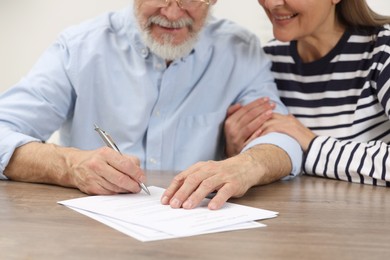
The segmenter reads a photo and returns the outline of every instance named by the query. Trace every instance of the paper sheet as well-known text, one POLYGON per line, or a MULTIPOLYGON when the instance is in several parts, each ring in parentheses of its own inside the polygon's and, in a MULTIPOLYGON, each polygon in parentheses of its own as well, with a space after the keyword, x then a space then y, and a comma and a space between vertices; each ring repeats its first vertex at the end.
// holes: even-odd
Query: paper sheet
MULTIPOLYGON (((179 236, 172 235, 152 229, 147 228, 123 221, 118 220, 87 211, 69 207, 69 208, 100 222, 127 235, 132 237, 140 241, 145 242, 160 240, 178 238, 179 236)), ((188 234, 187 236, 206 234, 213 233, 230 231, 257 228, 264 227, 267 225, 254 221, 237 224, 223 228, 216 229, 205 232, 194 234, 188 234)), ((179 237, 184 237, 183 235, 179 237)))
POLYGON ((271 211, 254 208, 231 203, 226 203, 222 209, 213 211, 208 209, 207 206, 209 199, 205 199, 199 207, 190 210, 180 209, 173 209, 169 206, 160 204, 160 199, 164 189, 151 186, 149 189, 152 195, 150 196, 144 193, 134 194, 127 194, 104 196, 93 196, 57 202, 90 217, 135 238, 142 241, 149 241, 217 232, 247 228, 252 228, 264 226, 265 225, 252 221, 276 217, 278 213, 271 211))

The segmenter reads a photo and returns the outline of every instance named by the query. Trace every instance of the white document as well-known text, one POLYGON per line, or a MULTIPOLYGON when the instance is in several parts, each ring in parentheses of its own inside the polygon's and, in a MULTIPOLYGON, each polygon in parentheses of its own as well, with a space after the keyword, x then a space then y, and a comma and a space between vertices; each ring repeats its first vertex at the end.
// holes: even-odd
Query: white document
POLYGON ((250 221, 276 217, 278 213, 271 211, 254 208, 231 203, 225 203, 224 207, 219 210, 212 211, 206 207, 210 199, 205 199, 197 208, 189 210, 183 209, 173 209, 168 205, 161 205, 160 199, 165 189, 151 186, 149 189, 152 195, 150 196, 144 193, 134 194, 126 194, 103 196, 92 196, 64 201, 57 202, 119 230, 120 228, 127 233, 140 240, 145 241, 195 235, 207 233, 225 231, 244 226, 251 227, 255 226, 250 221), (139 236, 134 235, 137 232, 139 236))
MULTIPOLYGON (((111 218, 87 211, 69 207, 69 208, 100 222, 127 235, 132 237, 140 241, 145 242, 167 239, 177 238, 180 236, 176 236, 155 230, 153 229, 147 228, 123 221, 111 218)), ((188 234, 187 236, 197 235, 229 231, 264 227, 267 225, 253 221, 242 223, 226 227, 217 229, 210 230, 206 232, 199 233, 193 234, 188 234)))

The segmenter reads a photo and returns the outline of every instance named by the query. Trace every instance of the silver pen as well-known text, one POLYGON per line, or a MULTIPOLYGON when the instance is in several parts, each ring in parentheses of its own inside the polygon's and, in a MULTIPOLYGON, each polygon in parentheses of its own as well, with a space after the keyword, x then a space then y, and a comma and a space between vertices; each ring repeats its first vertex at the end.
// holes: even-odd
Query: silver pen
MULTIPOLYGON (((113 140, 110 135, 100 128, 95 124, 94 123, 95 128, 95 132, 96 130, 100 136, 107 146, 113 149, 119 153, 121 154, 120 150, 119 149, 113 140)), ((141 182, 139 182, 140 187, 149 195, 151 195, 150 192, 146 186, 146 185, 141 182)))

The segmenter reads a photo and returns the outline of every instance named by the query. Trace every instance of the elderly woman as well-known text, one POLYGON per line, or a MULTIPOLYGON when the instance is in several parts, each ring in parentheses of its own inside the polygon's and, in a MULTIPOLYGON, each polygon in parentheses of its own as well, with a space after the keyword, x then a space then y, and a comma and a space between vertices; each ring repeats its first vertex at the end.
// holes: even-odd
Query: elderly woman
POLYGON ((263 101, 244 106, 237 104, 231 107, 225 125, 225 133, 229 142, 226 149, 228 155, 238 153, 244 145, 253 138, 274 131, 285 133, 295 138, 300 144, 306 156, 303 165, 303 172, 307 174, 352 182, 390 187, 390 25, 390 17, 380 15, 372 11, 364 0, 258 0, 259 4, 263 7, 273 25, 273 32, 276 39, 269 43, 263 48, 273 62, 272 69, 282 100, 290 110, 290 116, 271 113, 273 105, 263 101), (269 119, 263 124, 264 118, 269 119))

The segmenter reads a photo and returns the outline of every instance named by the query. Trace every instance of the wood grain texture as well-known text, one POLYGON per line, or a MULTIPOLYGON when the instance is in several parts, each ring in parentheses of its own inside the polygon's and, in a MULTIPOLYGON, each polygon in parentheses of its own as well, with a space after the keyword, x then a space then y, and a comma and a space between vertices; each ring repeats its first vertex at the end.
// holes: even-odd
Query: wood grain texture
MULTIPOLYGON (((302 176, 291 181, 282 181, 264 186, 252 188, 243 198, 232 199, 231 202, 280 212, 279 217, 263 221, 268 226, 264 228, 211 234, 184 238, 142 243, 98 222, 58 204, 57 201, 86 196, 78 190, 47 185, 0 181, 0 259, 317 259, 387 259, 390 254, 390 194, 388 188, 367 186, 306 176, 302 176)), ((166 187, 172 178, 173 172, 148 172, 148 185, 166 187)))

